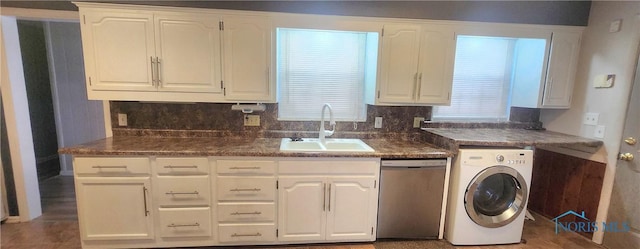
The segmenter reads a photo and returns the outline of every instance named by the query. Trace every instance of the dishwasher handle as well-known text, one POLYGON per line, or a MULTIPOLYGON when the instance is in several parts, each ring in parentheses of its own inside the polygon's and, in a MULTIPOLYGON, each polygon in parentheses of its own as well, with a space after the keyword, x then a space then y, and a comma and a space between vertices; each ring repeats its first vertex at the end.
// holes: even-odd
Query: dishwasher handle
POLYGON ((418 167, 423 167, 427 168, 436 167, 445 167, 447 164, 447 159, 434 159, 432 160, 382 160, 381 163, 381 167, 400 167, 405 168, 409 167, 413 168, 418 167))

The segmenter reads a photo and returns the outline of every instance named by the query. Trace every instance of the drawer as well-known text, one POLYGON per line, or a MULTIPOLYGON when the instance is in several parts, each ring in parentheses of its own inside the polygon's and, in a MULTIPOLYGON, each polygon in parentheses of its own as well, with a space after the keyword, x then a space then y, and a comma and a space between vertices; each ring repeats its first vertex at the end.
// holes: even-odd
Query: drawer
POLYGON ((268 224, 236 225, 222 224, 218 226, 219 240, 221 242, 267 242, 276 240, 276 228, 274 224, 268 224))
POLYGON ((205 207, 201 208, 159 208, 160 226, 160 237, 190 237, 211 236, 211 212, 209 207, 205 207))
POLYGON ((148 157, 75 157, 73 161, 74 163, 74 173, 79 176, 86 175, 115 176, 138 175, 146 175, 150 174, 150 165, 148 157))
POLYGON ((158 204, 161 206, 198 205, 206 206, 210 205, 210 198, 211 194, 209 176, 172 176, 170 177, 157 177, 158 185, 158 190, 156 191, 158 204))
POLYGON ((219 203, 217 211, 218 217, 218 222, 275 222, 275 203, 259 203, 239 204, 223 203, 219 203))
POLYGON ((208 158, 204 157, 190 158, 163 158, 160 157, 156 159, 156 164, 155 168, 158 175, 208 175, 210 171, 210 167, 208 158))
POLYGON ((246 174, 269 175, 274 175, 277 163, 275 161, 247 160, 217 160, 217 166, 218 174, 246 174))
POLYGON ((217 192, 218 200, 223 201, 274 201, 275 197, 275 183, 276 185, 275 177, 217 177, 217 192))

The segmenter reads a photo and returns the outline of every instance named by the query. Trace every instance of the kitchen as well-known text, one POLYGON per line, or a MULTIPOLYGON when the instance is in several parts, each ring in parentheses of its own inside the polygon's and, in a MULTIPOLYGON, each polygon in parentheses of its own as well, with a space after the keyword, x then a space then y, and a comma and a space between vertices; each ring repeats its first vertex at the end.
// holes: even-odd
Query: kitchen
MULTIPOLYGON (((607 193, 607 186, 612 187, 613 178, 612 171, 615 165, 618 144, 621 139, 608 135, 621 129, 624 111, 612 113, 608 110, 625 110, 626 103, 607 102, 600 104, 586 104, 585 100, 606 99, 602 94, 615 94, 611 96, 622 96, 629 89, 621 89, 625 83, 630 87, 633 76, 631 67, 635 62, 635 56, 630 57, 625 65, 626 71, 620 72, 612 68, 608 71, 601 72, 602 65, 592 72, 589 68, 579 68, 576 77, 576 82, 585 82, 581 85, 576 83, 571 110, 557 110, 541 109, 540 114, 540 120, 548 130, 583 136, 593 138, 593 126, 585 126, 574 120, 581 120, 584 112, 600 113, 600 119, 599 124, 606 126, 605 147, 609 152, 602 161, 608 162, 602 193, 607 193), (616 76, 615 80, 616 86, 612 88, 599 89, 590 87, 593 77, 604 72, 615 72, 616 76), (611 118, 605 118, 605 115, 618 115, 611 118)), ((233 130, 245 130, 241 122, 245 116, 238 111, 229 112, 230 104, 221 106, 204 104, 166 104, 123 102, 112 102, 110 115, 113 124, 117 124, 117 113, 128 113, 129 128, 151 129, 207 129, 217 130, 221 127, 233 130), (184 123, 180 123, 173 115, 185 115, 190 112, 200 113, 205 117, 225 115, 229 116, 228 120, 238 120, 236 124, 229 124, 206 118, 197 119, 193 128, 184 123), (156 123, 150 122, 144 117, 153 117, 167 122, 156 123)), ((423 107, 398 107, 370 106, 367 110, 366 117, 367 123, 357 123, 359 131, 366 131, 375 130, 373 120, 379 116, 383 117, 382 128, 385 132, 391 132, 390 127, 398 127, 401 132, 412 131, 413 117, 430 117, 432 109, 423 107), (411 117, 410 122, 401 121, 399 117, 411 117), (402 125, 393 125, 397 122, 402 125)), ((625 25, 634 25, 633 21, 623 21, 622 30, 616 33, 607 34, 614 36, 626 35, 622 41, 616 39, 604 41, 597 39, 592 43, 588 43, 590 36, 584 35, 582 45, 582 53, 596 51, 601 51, 597 48, 612 46, 620 49, 614 51, 625 55, 634 54, 635 46, 629 44, 635 42, 631 31, 624 29, 625 25), (620 51, 623 47, 628 50, 620 51), (600 45, 596 47, 593 43, 600 45)), ((261 114, 263 130, 288 130, 309 131, 300 137, 314 137, 309 134, 318 129, 318 121, 301 124, 276 121, 275 104, 266 104, 268 115, 261 114)), ((595 2, 592 8, 590 20, 608 28, 611 20, 622 18, 624 14, 608 14, 621 17, 598 16, 604 14, 597 11, 602 3, 595 2)), ((338 122, 337 132, 354 130, 354 122, 338 122)), ((604 220, 606 214, 601 203, 597 220, 604 220)), ((143 132, 139 131, 115 128, 113 133, 143 132)), ((259 133, 259 129, 251 130, 247 126, 247 130, 259 133)), ((610 198, 602 197, 600 203, 610 198)), ((193 118, 188 115, 184 118, 193 118)))

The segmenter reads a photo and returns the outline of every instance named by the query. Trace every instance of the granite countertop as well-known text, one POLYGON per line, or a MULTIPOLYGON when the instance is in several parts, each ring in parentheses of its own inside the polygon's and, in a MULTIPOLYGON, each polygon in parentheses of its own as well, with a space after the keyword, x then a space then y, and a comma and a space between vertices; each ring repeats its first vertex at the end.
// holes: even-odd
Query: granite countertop
POLYGON ((550 146, 563 147, 593 153, 604 143, 602 141, 550 131, 538 130, 512 129, 470 128, 423 128, 423 130, 429 133, 427 141, 440 147, 455 151, 461 146, 493 146, 514 147, 537 146, 550 146))
POLYGON ((361 139, 376 151, 372 153, 362 152, 358 153, 348 152, 323 152, 319 153, 307 152, 279 152, 281 138, 264 138, 210 137, 206 138, 198 137, 156 137, 134 136, 117 136, 94 141, 80 145, 59 149, 60 154, 86 155, 97 156, 131 155, 184 156, 253 156, 276 157, 373 157, 395 159, 445 158, 454 156, 454 152, 423 142, 409 141, 397 139, 361 139))

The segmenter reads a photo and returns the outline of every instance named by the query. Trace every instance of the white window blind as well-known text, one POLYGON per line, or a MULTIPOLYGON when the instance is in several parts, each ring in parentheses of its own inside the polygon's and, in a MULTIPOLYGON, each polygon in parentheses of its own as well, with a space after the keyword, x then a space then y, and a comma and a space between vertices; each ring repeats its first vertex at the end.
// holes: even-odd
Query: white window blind
POLYGON ((434 119, 463 119, 486 120, 507 120, 511 80, 513 51, 515 38, 495 37, 465 36, 458 36, 457 40, 452 91, 451 105, 434 107, 433 112, 434 119))
POLYGON ((277 77, 279 97, 278 106, 278 120, 320 120, 321 110, 324 103, 329 103, 332 107, 335 119, 339 121, 366 121, 366 106, 364 102, 364 92, 366 33, 356 32, 277 28, 277 77))

